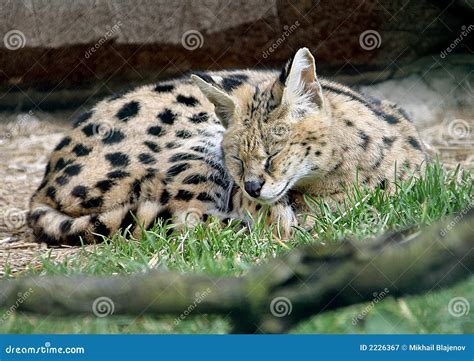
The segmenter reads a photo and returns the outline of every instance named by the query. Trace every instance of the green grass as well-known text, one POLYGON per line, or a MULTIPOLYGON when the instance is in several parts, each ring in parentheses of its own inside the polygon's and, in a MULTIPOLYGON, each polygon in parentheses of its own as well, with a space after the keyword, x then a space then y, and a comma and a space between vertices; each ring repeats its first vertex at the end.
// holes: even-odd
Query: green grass
MULTIPOLYGON (((263 228, 260 222, 250 233, 234 224, 222 229, 217 221, 212 221, 180 234, 176 233, 167 236, 170 225, 157 224, 149 231, 143 231, 141 240, 131 240, 127 232, 107 240, 90 251, 82 250, 80 254, 57 264, 46 257, 42 258, 42 267, 29 270, 25 274, 102 274, 142 272, 151 268, 155 268, 220 275, 240 275, 253 266, 296 246, 315 242, 324 245, 348 237, 359 240, 390 230, 412 225, 428 224, 448 214, 461 211, 473 201, 473 183, 470 173, 457 170, 447 172, 437 163, 427 167, 425 176, 421 179, 412 179, 396 185, 396 192, 390 195, 380 190, 370 192, 359 187, 349 191, 345 206, 332 211, 326 204, 316 201, 311 202, 319 214, 316 226, 312 232, 298 230, 292 240, 284 244, 273 242, 271 230, 263 228)), ((447 311, 447 304, 452 297, 459 296, 474 300, 474 287, 472 278, 452 288, 420 296, 396 300, 389 297, 372 308, 364 320, 354 325, 352 319, 368 305, 358 305, 318 315, 300 324, 292 331, 299 333, 323 333, 406 332, 425 333, 438 332, 457 333, 474 331, 474 322, 471 315, 459 318, 451 317, 447 311)), ((229 331, 229 322, 224 318, 202 315, 191 317, 175 326, 173 318, 121 317, 98 319, 91 317, 57 319, 18 314, 0 321, 0 332, 29 332, 138 333, 190 333, 201 332, 224 333, 229 331)))

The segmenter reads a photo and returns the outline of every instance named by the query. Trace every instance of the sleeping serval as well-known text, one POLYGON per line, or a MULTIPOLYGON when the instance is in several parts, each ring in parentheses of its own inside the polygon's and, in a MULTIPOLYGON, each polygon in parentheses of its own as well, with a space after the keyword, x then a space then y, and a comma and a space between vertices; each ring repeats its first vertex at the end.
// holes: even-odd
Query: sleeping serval
POLYGON ((307 211, 302 195, 306 193, 316 197, 338 201, 344 197, 344 188, 358 180, 370 188, 381 187, 389 188, 395 177, 405 178, 408 174, 419 172, 425 159, 423 147, 416 129, 402 110, 390 102, 369 99, 345 86, 317 77, 314 58, 308 49, 302 47, 281 71, 240 70, 200 73, 138 88, 121 95, 101 101, 77 119, 73 128, 55 148, 47 165, 43 181, 31 200, 29 222, 38 240, 51 244, 79 244, 81 237, 86 243, 130 226, 133 234, 138 237, 141 228, 134 225, 136 219, 146 229, 158 219, 172 219, 175 226, 194 225, 212 215, 221 219, 235 218, 247 221, 263 206, 271 206, 267 222, 277 224, 284 235, 288 236, 302 213, 307 211), (397 176, 393 170, 397 163, 397 176))

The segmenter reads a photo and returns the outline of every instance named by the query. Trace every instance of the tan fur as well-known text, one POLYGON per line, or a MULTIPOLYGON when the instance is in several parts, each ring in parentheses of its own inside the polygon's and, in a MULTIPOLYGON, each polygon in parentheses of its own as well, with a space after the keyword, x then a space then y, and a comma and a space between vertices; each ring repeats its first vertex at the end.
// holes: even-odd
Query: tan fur
MULTIPOLYGON (((410 143, 409 138, 421 144, 415 128, 396 107, 386 102, 372 104, 362 96, 338 84, 316 79, 313 57, 300 51, 293 66, 287 65, 282 74, 271 71, 237 71, 200 74, 205 79, 184 77, 155 85, 140 87, 121 96, 99 102, 66 137, 63 146, 53 151, 43 182, 31 200, 30 223, 38 239, 50 243, 77 243, 80 238, 91 242, 97 234, 109 235, 133 223, 134 216, 144 228, 150 227, 156 219, 172 217, 178 226, 195 225, 208 215, 249 220, 248 214, 256 215, 260 203, 272 205, 268 223, 279 223, 287 236, 296 221, 295 214, 305 210, 299 196, 305 192, 317 197, 336 197, 341 195, 343 185, 351 184, 357 178, 372 189, 386 179, 388 184, 394 180, 393 164, 400 164, 398 176, 408 174, 403 165, 413 172, 422 162, 425 154, 410 143), (244 190, 244 182, 264 179, 261 197, 252 199, 244 190), (392 125, 383 118, 389 114, 398 122, 392 125), (114 157, 112 162, 109 155, 121 152, 126 158, 114 157), (384 136, 393 139, 389 147, 383 142, 384 136), (298 195, 289 199, 289 190, 298 195)), ((132 225, 132 233, 138 237, 141 229, 132 225)))

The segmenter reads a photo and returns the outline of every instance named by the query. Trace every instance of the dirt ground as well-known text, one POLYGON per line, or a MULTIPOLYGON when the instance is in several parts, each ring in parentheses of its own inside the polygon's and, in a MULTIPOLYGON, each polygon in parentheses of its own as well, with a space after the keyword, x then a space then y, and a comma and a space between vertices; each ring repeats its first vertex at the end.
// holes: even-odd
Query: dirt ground
MULTIPOLYGON (((43 244, 35 243, 26 222, 29 198, 40 183, 49 154, 67 130, 70 123, 71 113, 57 112, 52 113, 38 112, 20 113, 10 112, 0 114, 0 277, 8 272, 16 274, 30 267, 40 267, 39 257, 48 257, 53 260, 60 260, 77 252, 77 247, 48 248, 43 244)), ((422 83, 416 78, 402 80, 395 83, 391 81, 360 89, 375 96, 388 98, 398 103, 407 110, 417 125, 425 142, 430 144, 431 154, 437 153, 449 169, 459 163, 468 168, 474 168, 474 146, 472 130, 474 125, 473 98, 471 83, 458 83, 460 78, 439 80, 440 77, 433 77, 432 85, 424 79, 422 83), (413 96, 407 97, 407 89, 416 87, 416 101, 413 96), (466 94, 466 88, 472 92, 466 94)))

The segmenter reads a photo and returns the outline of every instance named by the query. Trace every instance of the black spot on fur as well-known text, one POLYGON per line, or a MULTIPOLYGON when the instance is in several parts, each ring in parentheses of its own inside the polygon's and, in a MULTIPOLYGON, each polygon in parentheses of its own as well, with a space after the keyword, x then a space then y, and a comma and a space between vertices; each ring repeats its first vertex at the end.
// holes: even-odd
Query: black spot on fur
POLYGON ((314 154, 317 156, 320 156, 322 154, 320 150, 317 150, 317 152, 316 150, 314 154))
POLYGON ((345 124, 349 127, 352 127, 354 125, 352 121, 346 119, 344 120, 345 124))
POLYGON ((228 189, 229 184, 229 180, 227 178, 225 174, 211 174, 208 179, 208 180, 225 189, 228 189))
POLYGON ((129 173, 125 171, 119 170, 114 170, 116 171, 112 171, 108 173, 107 172, 107 177, 111 179, 121 179, 130 176, 130 173, 129 173))
POLYGON ((284 85, 286 81, 290 71, 294 58, 295 53, 291 58, 285 65, 282 70, 279 77, 279 81, 284 85))
POLYGON ((120 142, 126 138, 125 134, 119 130, 114 129, 112 130, 111 130, 110 134, 107 134, 102 140, 103 143, 107 145, 120 143, 120 142))
POLYGON ((67 184, 69 181, 70 180, 69 177, 62 175, 64 176, 60 176, 55 179, 55 181, 57 184, 62 186, 67 184))
POLYGON ((113 180, 109 179, 105 179, 105 180, 98 181, 95 185, 95 187, 99 189, 102 193, 109 191, 115 183, 113 180))
POLYGON ((381 100, 377 99, 378 98, 368 97, 369 102, 374 105, 379 106, 381 105, 381 100))
POLYGON ((131 186, 130 190, 131 198, 130 196, 131 201, 138 199, 139 196, 141 192, 141 181, 139 180, 134 180, 134 181, 131 186))
POLYGON ((165 189, 161 194, 160 198, 160 202, 162 205, 166 205, 168 203, 170 196, 169 192, 165 189))
POLYGON ((82 170, 82 166, 78 164, 71 164, 64 169, 64 173, 69 176, 74 176, 78 175, 81 171, 82 170))
POLYGON ((394 141, 398 138, 394 137, 389 137, 383 136, 382 141, 383 139, 383 143, 387 146, 385 147, 389 148, 393 145, 394 141))
POLYGON ((86 208, 87 209, 100 207, 101 206, 103 202, 103 198, 99 196, 100 197, 95 197, 85 200, 81 203, 82 207, 86 208))
POLYGON ((58 239, 49 235, 48 235, 41 231, 35 231, 35 237, 38 243, 45 243, 49 245, 57 245, 59 244, 58 239))
POLYGON ((192 199, 194 195, 192 192, 186 190, 180 189, 182 190, 179 190, 175 197, 175 199, 180 200, 188 201, 192 199))
POLYGON ((385 114, 384 112, 383 117, 383 119, 388 123, 393 125, 399 123, 399 119, 394 116, 390 114, 385 114))
POLYGON ((116 115, 119 120, 123 121, 127 121, 131 118, 137 115, 138 112, 140 107, 139 103, 136 101, 131 101, 131 102, 124 104, 120 110, 118 111, 116 115))
POLYGON ((147 146, 149 149, 155 153, 158 153, 160 150, 160 148, 158 144, 150 141, 145 141, 143 144, 147 146))
POLYGON ((379 184, 380 189, 382 190, 386 190, 388 186, 388 181, 385 177, 379 184))
POLYGON ((379 146, 378 155, 372 167, 374 169, 375 169, 379 168, 383 161, 385 157, 384 150, 380 147, 379 146))
POLYGON ((201 156, 189 153, 177 153, 170 157, 170 162, 175 162, 189 160, 201 160, 205 159, 201 156))
POLYGON ((232 91, 238 87, 243 83, 243 81, 235 78, 233 77, 227 77, 222 80, 222 88, 226 91, 228 92, 232 91))
POLYGON ((159 219, 165 222, 168 220, 170 220, 172 218, 172 214, 170 210, 167 208, 166 208, 160 212, 157 216, 157 219, 159 219))
POLYGON ((51 161, 49 161, 46 166, 45 168, 44 177, 47 177, 48 175, 51 171, 51 161))
POLYGON ((216 170, 222 175, 224 176, 226 173, 226 171, 224 167, 219 163, 211 159, 204 159, 205 163, 209 165, 211 167, 216 170))
POLYGON ((179 130, 175 132, 176 136, 176 137, 184 139, 188 139, 188 138, 192 137, 192 133, 190 131, 186 130, 179 130))
POLYGON ((215 84, 215 82, 213 78, 207 74, 202 72, 195 72, 194 74, 198 76, 204 80, 205 81, 211 84, 215 84))
POLYGON ((89 123, 81 129, 83 133, 84 134, 88 137, 89 137, 93 136, 96 132, 96 129, 98 129, 99 125, 94 123, 89 123))
POLYGON ((134 224, 134 220, 133 213, 136 211, 129 211, 122 220, 122 221, 119 228, 123 230, 128 229, 126 228, 130 227, 128 231, 133 232, 134 224))
POLYGON ((202 153, 206 153, 207 152, 205 147, 201 146, 195 146, 191 147, 191 150, 202 153))
POLYGON ((195 97, 191 96, 188 97, 180 94, 181 95, 178 95, 176 99, 177 101, 178 102, 187 106, 190 106, 193 107, 200 103, 199 102, 195 97))
POLYGON ((246 81, 247 81, 249 77, 245 74, 237 73, 235 73, 231 75, 231 77, 239 80, 246 81))
POLYGON ((55 148, 54 150, 57 151, 61 150, 67 146, 71 143, 71 138, 69 137, 64 137, 60 142, 55 148))
POLYGON ((104 236, 109 236, 110 234, 110 229, 95 215, 91 217, 90 222, 93 225, 94 233, 104 236))
POLYGON ((412 122, 412 120, 410 116, 408 114, 404 109, 397 106, 396 108, 401 115, 405 118, 408 120, 406 121, 412 122))
POLYGON ((157 126, 153 126, 149 128, 148 129, 148 134, 159 137, 164 135, 165 133, 165 131, 161 128, 163 127, 157 126))
POLYGON ((358 132, 358 136, 362 139, 362 143, 358 144, 365 150, 367 150, 369 142, 370 142, 370 138, 364 131, 360 130, 358 132))
POLYGON ((123 167, 127 166, 130 162, 129 157, 124 153, 120 152, 116 152, 114 153, 110 153, 105 155, 106 160, 110 162, 113 167, 123 167))
POLYGON ((202 175, 198 174, 193 174, 188 176, 183 180, 183 184, 199 184, 204 183, 208 181, 208 178, 202 175))
POLYGON ((203 202, 214 202, 214 200, 212 196, 209 193, 205 192, 200 192, 197 197, 195 198, 203 202))
POLYGON ((169 109, 165 109, 164 111, 158 114, 158 118, 165 124, 172 125, 176 119, 177 115, 174 113, 169 109))
POLYGON ((143 164, 152 164, 156 163, 156 159, 151 154, 147 153, 140 153, 138 157, 139 161, 143 164))
POLYGON ((71 161, 66 161, 62 158, 59 158, 54 168, 55 171, 58 171, 62 169, 67 165, 71 163, 71 161))
POLYGON ((147 168, 147 173, 140 179, 143 181, 145 181, 151 179, 156 176, 157 170, 153 168, 147 168))
POLYGON ((163 85, 157 84, 153 90, 159 93, 163 93, 172 92, 174 90, 174 86, 170 84, 166 85, 163 85))
POLYGON ((169 142, 167 143, 166 144, 166 148, 171 149, 175 149, 179 147, 181 145, 178 143, 173 142, 169 142))
POLYGON ((43 180, 37 189, 37 193, 38 192, 41 190, 47 185, 48 181, 47 179, 43 179, 43 180))
POLYGON ((339 161, 334 167, 331 171, 332 172, 334 172, 338 170, 342 165, 342 161, 339 161))
POLYGON ((190 168, 190 165, 187 163, 181 163, 174 165, 168 169, 167 173, 167 177, 173 177, 177 175, 190 168))
POLYGON ((93 114, 93 111, 90 110, 82 113, 78 116, 73 124, 73 127, 76 128, 90 119, 93 114))
POLYGON ((409 136, 408 139, 409 144, 410 144, 414 149, 421 150, 421 146, 417 139, 416 139, 413 137, 409 136))
POLYGON ((46 191, 46 195, 53 200, 55 200, 56 193, 56 189, 54 187, 50 186, 51 187, 48 187, 46 191))
POLYGON ((85 199, 87 196, 87 187, 86 187, 82 185, 77 185, 79 186, 75 186, 71 192, 71 195, 78 198, 83 199, 85 199))
POLYGON ((47 213, 47 211, 43 209, 37 209, 29 214, 28 217, 28 223, 31 224, 36 224, 43 215, 47 213))
POLYGON ((68 220, 64 220, 60 223, 59 228, 61 233, 66 234, 71 230, 72 224, 72 220, 66 219, 68 220))
POLYGON ((84 146, 83 144, 76 144, 72 150, 78 157, 85 156, 87 156, 92 150, 92 148, 84 146))
POLYGON ((197 114, 195 114, 190 118, 188 119, 193 123, 198 124, 200 123, 207 122, 209 118, 209 115, 205 112, 201 112, 197 114))

